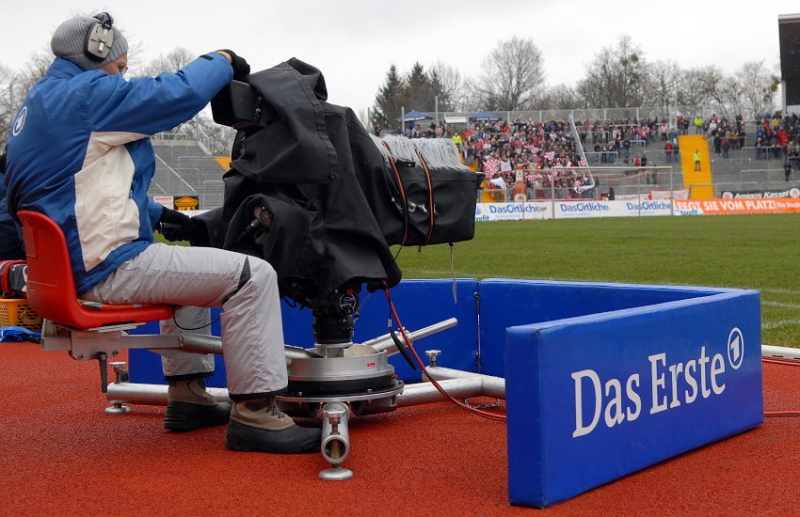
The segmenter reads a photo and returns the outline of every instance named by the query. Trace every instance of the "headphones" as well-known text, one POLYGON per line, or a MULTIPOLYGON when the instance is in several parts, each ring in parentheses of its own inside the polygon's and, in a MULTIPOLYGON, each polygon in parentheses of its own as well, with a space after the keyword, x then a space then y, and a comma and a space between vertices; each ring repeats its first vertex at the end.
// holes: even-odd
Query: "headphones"
POLYGON ((92 25, 87 32, 85 39, 84 49, 84 53, 88 58, 98 62, 103 61, 109 54, 114 42, 114 32, 112 31, 113 19, 108 13, 103 12, 92 17, 99 21, 92 25))

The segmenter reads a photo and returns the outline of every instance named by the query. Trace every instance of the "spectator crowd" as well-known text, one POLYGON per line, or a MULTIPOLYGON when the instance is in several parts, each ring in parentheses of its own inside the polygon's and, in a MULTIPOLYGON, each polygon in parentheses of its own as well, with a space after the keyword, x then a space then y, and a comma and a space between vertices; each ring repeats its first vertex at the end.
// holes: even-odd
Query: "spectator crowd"
POLYGON ((593 197, 593 189, 597 187, 596 179, 584 169, 570 169, 591 165, 631 167, 627 173, 635 173, 637 168, 656 164, 647 158, 647 149, 656 149, 663 154, 650 153, 668 164, 679 159, 678 136, 691 133, 705 135, 715 156, 730 158, 730 151, 745 149, 748 125, 754 125, 755 159, 781 159, 796 169, 800 163, 800 149, 797 144, 800 134, 798 115, 765 115, 747 123, 740 114, 731 119, 713 114, 709 117, 678 117, 673 121, 654 118, 576 122, 577 142, 567 120, 529 121, 474 120, 461 132, 454 131, 452 125, 431 123, 428 127, 414 126, 399 130, 410 138, 452 138, 470 167, 485 174, 487 188, 510 189, 515 184, 518 172, 522 173, 526 187, 536 197, 545 197, 554 188, 558 198, 593 197), (579 143, 587 159, 581 158, 579 143))

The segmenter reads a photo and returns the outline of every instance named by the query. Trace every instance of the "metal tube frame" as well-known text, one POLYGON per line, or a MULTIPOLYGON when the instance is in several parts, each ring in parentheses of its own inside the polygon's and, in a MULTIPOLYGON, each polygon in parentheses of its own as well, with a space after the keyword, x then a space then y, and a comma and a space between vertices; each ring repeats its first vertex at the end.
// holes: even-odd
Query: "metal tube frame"
MULTIPOLYGON (((319 478, 327 480, 343 480, 352 478, 351 471, 340 466, 350 452, 348 421, 354 412, 351 404, 363 401, 376 402, 375 410, 385 412, 399 408, 444 401, 446 397, 430 382, 420 382, 403 386, 399 389, 382 394, 368 394, 308 400, 322 407, 316 416, 322 421, 321 455, 332 467, 319 473, 319 478)), ((181 334, 168 336, 152 335, 128 335, 123 332, 96 333, 90 332, 76 332, 67 337, 45 337, 42 344, 43 350, 67 350, 75 359, 86 360, 109 352, 112 357, 122 348, 146 348, 156 352, 161 348, 180 347, 190 352, 222 354, 222 346, 220 337, 189 334, 181 334)), ((437 381, 439 385, 450 397, 465 399, 481 396, 505 399, 505 379, 442 367, 436 364, 440 351, 431 349, 426 353, 431 363, 426 369, 426 376, 437 381)), ((115 382, 104 385, 107 399, 112 405, 105 410, 110 414, 124 414, 131 411, 125 404, 158 405, 164 406, 168 404, 167 385, 128 383, 128 373, 123 362, 111 363, 116 373, 115 382)), ((374 348, 376 354, 395 355, 398 351, 390 333, 361 344, 374 348)), ((452 327, 458 322, 452 318, 408 334, 412 341, 452 327)), ((292 346, 285 346, 287 367, 297 359, 321 358, 317 352, 292 346)), ((800 359, 800 350, 762 345, 762 356, 778 356, 800 359)), ((206 391, 218 401, 230 401, 228 389, 208 387, 206 391)), ((291 396, 286 398, 287 403, 298 403, 303 397, 291 396)))
MULTIPOLYGON (((321 408, 314 415, 322 421, 321 455, 332 467, 320 472, 319 477, 325 480, 343 480, 352 478, 352 472, 341 465, 349 454, 350 442, 348 425, 350 417, 356 415, 353 405, 365 401, 369 403, 372 411, 386 412, 402 407, 443 401, 447 398, 430 382, 419 382, 382 393, 370 393, 305 399, 301 396, 293 395, 278 397, 278 401, 288 405, 308 403, 311 408, 321 408)), ((435 361, 440 355, 439 350, 428 354, 432 365, 426 369, 429 377, 438 381, 441 387, 451 396, 464 399, 480 396, 504 398, 505 384, 504 379, 435 366, 435 361)), ((111 405, 105 412, 113 414, 123 414, 131 411, 125 404, 156 405, 166 406, 168 402, 168 389, 166 385, 138 383, 129 383, 124 363, 115 363, 116 378, 114 382, 107 385, 106 396, 111 405)), ((179 334, 175 336, 125 336, 127 348, 147 348, 157 353, 160 349, 151 347, 170 348, 179 347, 193 352, 221 354, 222 346, 220 337, 192 334, 179 334)), ((395 355, 399 352, 390 333, 358 345, 373 349, 376 355, 395 355)), ((455 317, 407 334, 412 342, 454 326, 458 323, 455 317)), ((287 367, 297 360, 316 359, 326 360, 314 351, 286 345, 285 350, 287 367)), ((208 387, 206 391, 218 401, 231 401, 227 388, 208 387)), ((67 343, 59 343, 59 349, 67 348, 67 343)))

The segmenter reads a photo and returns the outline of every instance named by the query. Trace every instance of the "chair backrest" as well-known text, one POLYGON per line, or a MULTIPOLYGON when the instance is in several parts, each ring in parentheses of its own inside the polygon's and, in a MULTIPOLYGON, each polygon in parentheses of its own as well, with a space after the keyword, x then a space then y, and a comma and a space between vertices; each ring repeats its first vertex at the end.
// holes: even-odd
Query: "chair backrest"
POLYGON ((17 215, 22 224, 23 240, 28 264, 26 294, 31 308, 44 318, 60 324, 79 329, 89 329, 114 324, 150 321, 171 318, 174 308, 167 305, 155 305, 139 307, 111 308, 107 310, 95 310, 84 307, 78 300, 66 239, 59 225, 44 214, 26 210, 20 210, 17 215))

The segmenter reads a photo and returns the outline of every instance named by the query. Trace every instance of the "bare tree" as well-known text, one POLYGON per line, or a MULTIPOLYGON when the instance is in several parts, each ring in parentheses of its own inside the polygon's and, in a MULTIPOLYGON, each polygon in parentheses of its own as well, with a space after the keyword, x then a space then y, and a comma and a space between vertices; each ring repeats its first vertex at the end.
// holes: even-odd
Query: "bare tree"
POLYGON ((577 93, 575 89, 565 84, 560 84, 547 89, 540 99, 534 104, 533 109, 552 110, 558 110, 575 109, 583 107, 583 101, 577 93))
POLYGON ((459 105, 463 104, 463 81, 460 72, 440 61, 434 64, 430 69, 430 74, 434 82, 437 86, 439 99, 439 111, 455 111, 459 105))
POLYGON ((15 74, 7 66, 0 64, 0 154, 5 148, 5 142, 7 141, 14 111, 13 106, 15 93, 13 91, 15 87, 14 82, 15 74))
POLYGON ((595 61, 588 65, 586 77, 578 83, 577 90, 588 106, 596 108, 603 107, 635 107, 642 106, 645 94, 645 85, 648 79, 648 65, 639 46, 635 45, 627 35, 622 35, 615 48, 605 47, 596 55, 595 61))
POLYGON ((230 127, 217 124, 207 112, 201 112, 191 120, 184 125, 183 129, 188 132, 190 136, 204 143, 207 147, 209 153, 218 156, 230 156, 233 141, 235 136, 236 130, 230 127))
POLYGON ((529 109, 541 94, 545 78, 542 55, 531 39, 520 39, 515 36, 510 40, 500 43, 483 62, 484 73, 477 84, 477 94, 482 107, 489 110, 510 111, 529 109))
POLYGON ((735 75, 741 85, 743 98, 746 105, 752 111, 752 115, 767 114, 773 106, 774 97, 780 82, 780 78, 776 75, 770 74, 764 65, 764 60, 757 62, 746 62, 736 71, 735 75))
POLYGON ((478 80, 474 78, 465 78, 463 85, 463 112, 475 112, 479 110, 484 106, 481 97, 478 80))
POLYGON ((678 84, 677 95, 677 102, 681 105, 694 105, 698 106, 706 104, 714 99, 714 93, 718 88, 719 83, 722 81, 723 75, 719 68, 712 65, 704 68, 695 68, 684 71, 678 84))
POLYGON ((161 55, 157 58, 135 69, 138 75, 155 76, 163 72, 176 72, 198 57, 184 47, 178 47, 165 55, 161 55))
POLYGON ((53 56, 46 51, 42 50, 31 55, 25 69, 19 72, 13 72, 7 67, 0 67, 0 148, 4 148, 9 135, 10 128, 17 110, 35 83, 45 75, 53 60, 53 56))
POLYGON ((681 70, 677 63, 673 61, 657 61, 650 66, 650 72, 648 76, 648 80, 645 85, 645 103, 650 105, 661 106, 669 106, 673 104, 677 101, 677 95, 678 85, 681 75, 681 70))
POLYGON ((735 76, 726 76, 718 83, 716 111, 731 120, 737 115, 746 110, 744 95, 744 91, 741 84, 735 76))
POLYGON ((51 54, 42 51, 31 56, 24 70, 17 74, 17 83, 21 91, 21 95, 18 99, 18 103, 21 103, 27 95, 28 91, 34 86, 37 81, 45 76, 49 68, 53 62, 54 58, 51 54))

